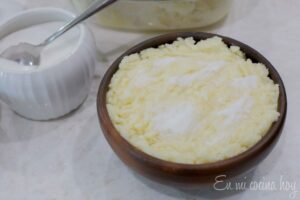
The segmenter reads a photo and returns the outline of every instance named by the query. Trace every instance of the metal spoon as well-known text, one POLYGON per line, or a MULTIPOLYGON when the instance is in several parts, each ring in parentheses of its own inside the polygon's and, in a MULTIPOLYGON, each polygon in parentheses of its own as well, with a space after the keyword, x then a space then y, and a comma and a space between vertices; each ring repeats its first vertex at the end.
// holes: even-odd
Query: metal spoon
POLYGON ((40 58, 41 52, 45 46, 46 46, 51 43, 66 32, 78 24, 91 16, 97 12, 117 1, 118 0, 95 0, 83 13, 62 27, 56 32, 45 40, 45 41, 40 44, 36 45, 34 45, 27 43, 21 43, 15 46, 12 46, 5 50, 0 56, 6 59, 14 61, 26 66, 38 66, 40 62, 40 58))

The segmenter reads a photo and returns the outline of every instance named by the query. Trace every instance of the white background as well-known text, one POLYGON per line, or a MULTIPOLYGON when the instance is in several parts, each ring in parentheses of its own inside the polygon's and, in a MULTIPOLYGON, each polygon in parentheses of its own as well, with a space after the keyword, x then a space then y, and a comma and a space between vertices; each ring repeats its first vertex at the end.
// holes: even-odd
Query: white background
MULTIPOLYGON (((279 190, 280 178, 291 183, 296 182, 296 190, 300 191, 300 162, 299 158, 300 134, 299 128, 300 96, 300 0, 235 0, 234 5, 228 17, 222 22, 202 30, 222 34, 234 38, 250 45, 259 51, 272 62, 281 75, 286 86, 288 98, 288 113, 285 128, 278 144, 268 157, 256 170, 253 175, 252 180, 265 182, 274 181, 278 187, 276 191, 257 191, 247 190, 243 192, 218 192, 211 190, 204 190, 197 192, 186 192, 177 190, 146 181, 135 175, 123 165, 113 153, 102 135, 98 122, 96 110, 96 94, 102 76, 111 62, 126 49, 146 38, 152 37, 154 34, 148 34, 112 31, 89 24, 93 31, 101 54, 101 60, 97 66, 96 73, 90 95, 85 103, 75 112, 62 119, 46 122, 35 122, 24 119, 10 111, 3 103, 0 107, 0 200, 94 200, 99 199, 115 200, 119 199, 130 200, 177 199, 243 199, 247 200, 258 199, 288 199, 289 192, 279 190)), ((61 7, 73 11, 71 3, 66 0, 19 0, 27 8, 46 6, 61 7)), ((0 6, 4 5, 5 0, 0 0, 0 6)), ((300 199, 300 193, 298 192, 296 199, 300 199)))

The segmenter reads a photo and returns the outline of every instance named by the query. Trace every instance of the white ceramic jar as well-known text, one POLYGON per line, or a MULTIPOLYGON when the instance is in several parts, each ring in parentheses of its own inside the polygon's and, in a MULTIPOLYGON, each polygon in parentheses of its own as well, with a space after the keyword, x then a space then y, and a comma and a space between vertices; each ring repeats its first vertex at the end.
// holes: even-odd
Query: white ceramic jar
MULTIPOLYGON (((4 66, 0 66, 0 99, 7 104, 13 110, 17 113, 27 118, 35 120, 47 120, 57 118, 66 114, 77 108, 81 104, 82 104, 88 95, 90 86, 92 81, 95 68, 96 56, 96 47, 94 39, 90 31, 82 24, 78 26, 80 32, 77 45, 72 54, 60 62, 45 68, 39 68, 32 70, 21 70, 17 68, 12 68, 4 66)), ((40 8, 26 11, 25 11, 10 18, 0 26, 0 39, 12 33, 31 26, 50 22, 61 21, 67 22, 76 17, 71 13, 62 9, 52 8, 40 8)), ((5 65, 4 62, 0 65, 5 65)))
POLYGON ((2 21, 13 15, 18 12, 22 11, 23 10, 23 6, 19 1, 13 0, 1 0, 0 7, 0 23, 1 25, 2 21))

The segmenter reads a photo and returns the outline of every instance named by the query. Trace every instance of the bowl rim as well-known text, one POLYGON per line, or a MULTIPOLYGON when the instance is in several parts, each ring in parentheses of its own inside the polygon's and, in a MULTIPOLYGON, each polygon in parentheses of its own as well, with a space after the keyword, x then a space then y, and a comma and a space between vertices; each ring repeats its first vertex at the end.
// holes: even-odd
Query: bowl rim
POLYGON ((231 38, 217 34, 202 32, 174 32, 157 36, 144 41, 136 45, 128 50, 120 56, 112 63, 102 79, 97 96, 97 109, 99 121, 103 131, 102 131, 108 141, 110 139, 118 141, 120 146, 122 146, 127 150, 130 155, 142 160, 145 163, 158 168, 171 168, 174 170, 193 170, 202 171, 208 174, 216 171, 229 169, 238 165, 242 162, 247 161, 256 157, 264 150, 281 134, 281 130, 285 121, 287 109, 287 100, 285 88, 281 78, 279 74, 270 62, 266 58, 253 48, 243 43, 231 38), (272 124, 267 133, 254 145, 245 151, 235 156, 214 162, 199 164, 192 164, 178 163, 164 160, 150 155, 137 148, 124 138, 115 128, 109 116, 106 104, 106 94, 113 75, 119 68, 119 64, 124 57, 131 54, 139 52, 144 49, 157 46, 175 41, 178 37, 185 38, 192 37, 197 41, 206 39, 217 36, 219 37, 229 46, 238 46, 245 53, 247 58, 249 58, 255 62, 263 63, 267 68, 269 72, 269 76, 275 83, 279 85, 279 91, 278 106, 277 110, 280 114, 278 120, 272 124))

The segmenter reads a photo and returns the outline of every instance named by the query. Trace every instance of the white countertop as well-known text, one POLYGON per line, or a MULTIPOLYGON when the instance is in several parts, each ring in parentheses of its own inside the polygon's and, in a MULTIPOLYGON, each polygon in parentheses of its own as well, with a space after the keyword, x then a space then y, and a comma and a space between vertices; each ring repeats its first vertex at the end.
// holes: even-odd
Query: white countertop
MULTIPOLYGON (((149 182, 133 174, 114 154, 101 133, 96 110, 96 94, 102 76, 111 62, 126 49, 152 35, 146 34, 114 31, 100 28, 90 24, 88 25, 93 29, 101 55, 101 60, 97 67, 93 85, 89 96, 85 103, 76 111, 62 119, 55 120, 48 122, 36 122, 27 120, 15 114, 2 103, 0 107, 0 200, 94 200, 99 199, 112 200, 123 199, 121 200, 186 199, 242 199, 246 200, 259 199, 288 199, 291 191, 285 191, 280 186, 284 181, 296 185, 296 190, 300 191, 300 164, 299 160, 300 148, 299 118, 300 108, 299 104, 300 100, 300 55, 300 25, 300 0, 235 0, 233 9, 224 21, 204 30, 229 36, 248 44, 259 51, 269 59, 281 74, 287 90, 288 100, 288 113, 285 128, 278 144, 265 161, 257 168, 252 177, 246 177, 249 183, 258 183, 267 184, 272 182, 276 185, 274 191, 269 188, 249 188, 241 192, 233 191, 216 191, 212 189, 195 192, 186 192, 149 182)), ((43 6, 53 6, 73 10, 71 3, 66 0, 18 0, 28 8, 43 6)), ((294 199, 300 199, 299 192, 294 199)))

